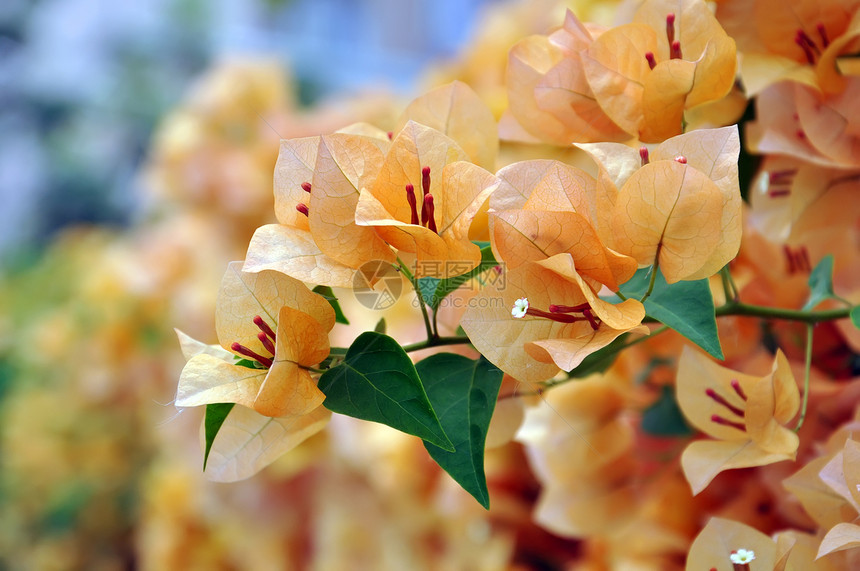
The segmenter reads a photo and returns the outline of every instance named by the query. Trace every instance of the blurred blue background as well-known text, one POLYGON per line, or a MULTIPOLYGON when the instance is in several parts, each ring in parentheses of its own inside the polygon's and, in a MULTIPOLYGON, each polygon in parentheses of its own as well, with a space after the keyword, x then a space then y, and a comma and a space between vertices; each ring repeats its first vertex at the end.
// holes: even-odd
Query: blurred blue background
POLYGON ((210 63, 227 54, 277 56, 292 71, 304 104, 326 95, 358 90, 368 85, 381 86, 404 94, 413 93, 415 79, 429 61, 452 56, 468 37, 475 18, 490 0, 146 0, 138 3, 97 0, 5 0, 0 3, 0 213, 0 266, 32 258, 57 230, 80 221, 122 226, 134 218, 136 175, 158 118, 177 103, 190 81, 210 63))

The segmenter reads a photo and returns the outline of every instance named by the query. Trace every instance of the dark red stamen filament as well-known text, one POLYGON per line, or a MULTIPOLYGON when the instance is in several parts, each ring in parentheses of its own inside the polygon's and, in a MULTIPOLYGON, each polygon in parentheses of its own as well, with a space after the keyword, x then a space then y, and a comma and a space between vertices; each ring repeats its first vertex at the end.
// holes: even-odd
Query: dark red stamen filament
POLYGON ((544 318, 563 323, 571 323, 579 321, 585 321, 585 317, 580 317, 564 313, 552 313, 544 311, 531 307, 526 310, 527 315, 544 318))
POLYGON ((548 308, 551 313, 561 313, 582 312, 587 309, 590 309, 590 305, 588 303, 584 303, 575 306, 571 306, 552 304, 548 308))
POLYGON ((273 364, 273 360, 269 358, 261 356, 252 350, 236 342, 231 345, 231 349, 235 352, 255 360, 269 369, 273 364))
POLYGON ((666 33, 669 46, 675 41, 675 29, 674 25, 675 21, 675 13, 669 13, 666 18, 666 33))
POLYGON ((672 42, 670 46, 670 59, 683 59, 680 42, 676 40, 676 41, 672 42))
POLYGON ((680 155, 674 158, 675 161, 681 164, 687 164, 687 160, 685 156, 680 155))
POLYGON ((650 159, 649 158, 649 152, 648 148, 643 146, 639 148, 639 153, 641 161, 641 166, 645 166, 645 165, 649 164, 650 159))
POLYGON ((390 140, 394 139, 393 138, 393 133, 394 132, 391 131, 387 132, 387 138, 390 140))
POLYGON ((296 210, 306 216, 309 216, 309 213, 308 206, 302 203, 300 203, 296 206, 296 210))
POLYGON ((810 273, 812 269, 807 250, 805 246, 798 248, 797 251, 793 251, 787 244, 783 249, 785 254, 788 266, 787 270, 790 275, 799 272, 810 273))
POLYGON ((728 402, 725 398, 718 394, 714 389, 708 388, 705 392, 707 396, 722 406, 730 410, 734 414, 739 417, 744 418, 744 411, 728 402))
POLYGON ((816 59, 816 54, 820 52, 816 45, 803 30, 799 29, 796 33, 794 40, 795 43, 802 49, 809 64, 814 64, 816 59))
POLYGON ((413 185, 408 183, 405 188, 406 191, 407 201, 410 207, 411 216, 410 223, 415 225, 419 224, 419 219, 417 209, 417 203, 413 185))
POLYGON ((422 209, 422 213, 426 213, 427 217, 427 228, 433 232, 438 234, 435 218, 435 210, 433 198, 432 194, 427 194, 424 198, 424 208, 422 209))
POLYGON ((645 58, 649 65, 649 68, 653 70, 656 67, 657 63, 654 54, 651 52, 646 52, 645 54, 645 58))
POLYGON ((717 415, 711 415, 711 421, 717 424, 728 426, 744 431, 746 430, 745 425, 741 423, 727 420, 717 415))
POLYGON ((304 182, 301 184, 301 188, 306 192, 310 193, 312 188, 311 184, 308 182, 304 182))
MULTIPOLYGON (((588 303, 584 303, 575 306, 571 306, 554 304, 549 305, 549 315, 555 316, 554 320, 559 321, 563 321, 557 318, 572 313, 581 313, 583 316, 568 316, 574 319, 565 320, 562 322, 588 321, 593 330, 598 330, 600 321, 593 315, 591 307, 588 303)), ((530 314, 531 307, 526 313, 530 314)), ((546 313, 541 311, 541 314, 546 313)))
POLYGON ((254 316, 253 322, 264 334, 274 341, 276 337, 275 338, 275 333, 267 323, 259 316, 254 316))
POLYGON ((424 197, 430 193, 431 180, 430 177, 430 166, 425 166, 422 170, 422 188, 424 197))
POLYGON ((733 389, 738 395, 742 400, 747 401, 747 397, 740 384, 738 380, 734 379, 730 383, 733 389))
POLYGON ((790 194, 793 178, 797 171, 796 169, 788 169, 780 171, 775 171, 768 174, 768 180, 769 184, 768 195, 774 197, 786 196, 790 194))
POLYGON ((260 332, 257 336, 260 341, 266 349, 269 352, 274 355, 275 351, 275 347, 271 339, 264 333, 260 332))
POLYGON ((817 30, 822 42, 822 44, 826 49, 829 45, 829 41, 825 27, 821 22, 816 25, 817 30))

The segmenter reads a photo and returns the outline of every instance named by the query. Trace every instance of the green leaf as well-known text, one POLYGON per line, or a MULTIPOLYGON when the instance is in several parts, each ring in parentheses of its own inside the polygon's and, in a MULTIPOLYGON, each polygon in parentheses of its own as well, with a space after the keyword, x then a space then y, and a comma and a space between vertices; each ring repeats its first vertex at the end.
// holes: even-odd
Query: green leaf
POLYGON ((852 308, 849 314, 851 320, 856 328, 860 329, 860 305, 859 305, 852 308))
POLYGON ((433 459, 485 508, 489 510, 489 496, 484 468, 484 450, 488 428, 496 402, 503 375, 501 371, 482 357, 476 361, 453 353, 438 353, 421 361, 415 366, 434 408, 438 411, 440 422, 453 443, 456 450, 452 453, 425 441, 425 447, 433 459))
POLYGON ((626 340, 629 334, 625 333, 613 340, 610 344, 587 356, 576 368, 569 372, 570 378, 583 378, 595 373, 601 373, 606 371, 615 361, 622 347, 626 344, 626 340))
POLYGON ((314 287, 312 291, 324 297, 332 307, 335 313, 337 323, 346 324, 350 323, 343 313, 341 308, 338 302, 338 298, 334 294, 332 288, 328 286, 319 285, 314 287))
POLYGON ((204 418, 205 448, 203 469, 205 470, 211 448, 215 438, 228 415, 235 405, 234 403, 216 403, 207 405, 204 418))
POLYGON ((266 367, 259 362, 248 359, 239 359, 234 363, 235 365, 253 369, 265 369, 266 367))
POLYGON ((662 386, 661 395, 656 402, 644 411, 642 415, 641 426, 645 433, 657 436, 687 436, 693 434, 693 430, 689 426, 682 414, 675 398, 674 391, 671 386, 662 386))
POLYGON ((477 243, 481 248, 481 260, 477 266, 468 272, 458 276, 439 280, 431 297, 430 301, 425 300, 434 311, 438 308, 444 298, 469 280, 500 264, 495 259, 490 246, 488 242, 479 242, 477 243))
MULTIPOLYGON (((651 295, 645 300, 644 304, 647 315, 668 326, 698 345, 711 355, 720 360, 724 358, 718 336, 713 299, 707 279, 692 281, 681 281, 668 285, 662 273, 658 271, 651 295)), ((631 279, 620 287, 621 292, 628 298, 641 298, 647 289, 650 278, 649 272, 650 268, 644 268, 637 271, 631 279)))
POLYGON ((380 319, 377 323, 374 328, 374 331, 378 333, 385 334, 387 329, 387 325, 385 320, 384 318, 380 318, 380 319))
POLYGON ((432 277, 426 277, 417 279, 418 291, 426 305, 433 307, 436 289, 441 279, 432 277))
POLYGON ((829 254, 822 259, 816 266, 811 273, 808 282, 810 289, 809 299, 802 309, 804 311, 810 311, 821 302, 835 296, 832 284, 834 259, 833 255, 829 254))
POLYGON ((396 340, 377 332, 365 332, 355 340, 345 355, 344 362, 321 375, 318 387, 327 397, 323 403, 329 410, 364 420, 378 422, 419 437, 449 451, 455 450, 442 427, 410 358, 396 340))

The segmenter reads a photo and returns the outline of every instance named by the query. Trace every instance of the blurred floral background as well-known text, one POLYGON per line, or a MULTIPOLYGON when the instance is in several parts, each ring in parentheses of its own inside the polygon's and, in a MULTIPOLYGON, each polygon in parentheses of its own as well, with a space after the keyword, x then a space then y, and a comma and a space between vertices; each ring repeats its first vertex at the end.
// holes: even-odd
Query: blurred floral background
MULTIPOLYGON (((454 57, 473 33, 488 1, 309 0, 305 1, 159 0, 131 3, 90 0, 13 0, 0 4, 0 342, 0 569, 228 569, 347 568, 417 568, 438 541, 450 546, 447 556, 461 568, 502 565, 510 548, 491 534, 480 511, 454 502, 447 513, 424 510, 433 476, 415 466, 429 462, 411 442, 381 436, 380 458, 360 458, 330 435, 317 437, 260 478, 231 487, 207 482, 202 475, 198 411, 179 414, 171 403, 182 362, 173 326, 210 340, 216 289, 228 261, 241 258, 252 231, 272 215, 272 175, 279 139, 326 132, 358 120, 389 123, 401 98, 415 96, 428 63, 454 57), (468 564, 467 557, 478 557, 490 563, 468 564), (488 548, 479 557, 473 546, 488 548)), ((371 428, 343 427, 349 438, 379 438, 371 428)))
MULTIPOLYGON (((505 73, 510 48, 527 36, 557 29, 569 7, 583 20, 607 26, 629 20, 636 0, 149 0, 133 3, 92 0, 6 0, 0 3, 0 407, 0 569, 163 570, 682 569, 691 543, 711 515, 730 518, 768 534, 787 527, 811 533, 831 528, 801 509, 821 488, 798 468, 826 463, 856 430, 860 339, 846 320, 817 327, 808 421, 798 462, 729 471, 694 498, 676 460, 693 434, 673 399, 675 362, 685 341, 672 331, 625 352, 607 373, 554 389, 544 398, 500 398, 485 457, 492 509, 487 512, 433 463, 419 440, 379 425, 335 415, 328 427, 249 480, 228 485, 207 481, 202 471, 201 410, 172 406, 183 359, 174 329, 213 343, 215 299, 227 262, 242 259, 255 228, 274 220, 272 186, 280 139, 324 134, 361 120, 390 131, 406 105, 419 94, 456 78, 469 84, 500 121, 499 166, 527 158, 554 158, 581 166, 582 154, 544 144, 508 118, 505 73), (809 493, 806 502, 788 498, 783 481, 809 493)), ((745 153, 741 166, 741 192, 752 194, 740 253, 732 266, 745 299, 792 308, 804 303, 810 269, 828 253, 836 254, 836 288, 857 304, 857 220, 794 252, 776 230, 789 226, 789 212, 762 205, 768 195, 766 172, 750 187, 759 160, 745 153)), ((718 322, 727 359, 734 368, 765 375, 775 346, 783 347, 796 370, 803 355, 803 327, 729 317, 718 322)), ((736 84, 723 104, 708 111, 721 126, 750 117, 747 97, 736 84)), ((810 561, 815 551, 809 540, 795 550, 810 561)), ((784 173, 795 159, 767 157, 784 173)), ((826 514, 860 512, 841 501, 826 514)), ((500 394, 519 396, 508 378, 500 394)))

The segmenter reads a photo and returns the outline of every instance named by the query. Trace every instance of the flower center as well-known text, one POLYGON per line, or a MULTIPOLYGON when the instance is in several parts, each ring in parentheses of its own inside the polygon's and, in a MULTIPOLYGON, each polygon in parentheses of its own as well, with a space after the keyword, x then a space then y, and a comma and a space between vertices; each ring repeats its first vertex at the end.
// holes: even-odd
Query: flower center
POLYGON ((253 320, 254 324, 262 331, 256 335, 265 348, 273 357, 268 357, 262 356, 251 349, 236 342, 231 345, 231 349, 235 352, 259 363, 266 368, 271 368, 275 351, 275 333, 269 325, 259 316, 255 316, 253 320))
POLYGON ((816 30, 818 34, 821 47, 802 29, 798 29, 795 34, 794 41, 804 53, 808 63, 814 65, 818 56, 820 57, 822 49, 826 49, 829 45, 829 39, 825 27, 821 22, 816 24, 816 30))
POLYGON ((775 171, 768 173, 768 196, 773 197, 781 197, 789 195, 794 177, 797 173, 797 169, 785 169, 787 170, 775 171))
POLYGON ((410 183, 405 186, 406 198, 410 208, 410 224, 421 225, 438 234, 437 226, 435 218, 435 209, 433 196, 430 192, 431 182, 429 165, 422 168, 422 196, 420 216, 418 210, 418 201, 415 194, 414 186, 410 183))
POLYGON ((562 323, 572 323, 580 321, 587 321, 594 330, 598 330, 600 323, 599 318, 594 315, 592 309, 588 303, 572 306, 552 304, 548 307, 549 311, 544 311, 530 306, 528 299, 524 297, 515 301, 512 311, 513 318, 522 318, 526 315, 530 315, 534 317, 543 318, 562 323))
POLYGON ((730 555, 730 560, 733 566, 733 571, 749 571, 750 568, 749 563, 756 559, 754 551, 745 549, 739 549, 731 552, 730 555))
MULTIPOLYGON (((682 54, 680 41, 675 39, 675 13, 669 13, 666 17, 666 35, 670 49, 670 59, 682 59, 682 54)), ((655 69, 657 62, 653 52, 645 52, 645 58, 649 65, 650 69, 655 69)))
POLYGON ((791 275, 801 272, 808 274, 813 270, 810 262, 807 248, 802 246, 794 250, 786 244, 783 249, 783 250, 787 263, 787 272, 791 275))
MULTIPOLYGON (((730 413, 736 417, 744 419, 744 411, 728 402, 723 396, 719 394, 712 388, 707 388, 705 392, 707 396, 723 407, 730 413)), ((745 425, 741 422, 730 420, 725 417, 716 414, 711 416, 711 421, 717 424, 732 427, 744 431, 746 430, 745 425)), ((745 402, 748 400, 738 380, 735 379, 731 381, 731 387, 740 398, 745 402)))

